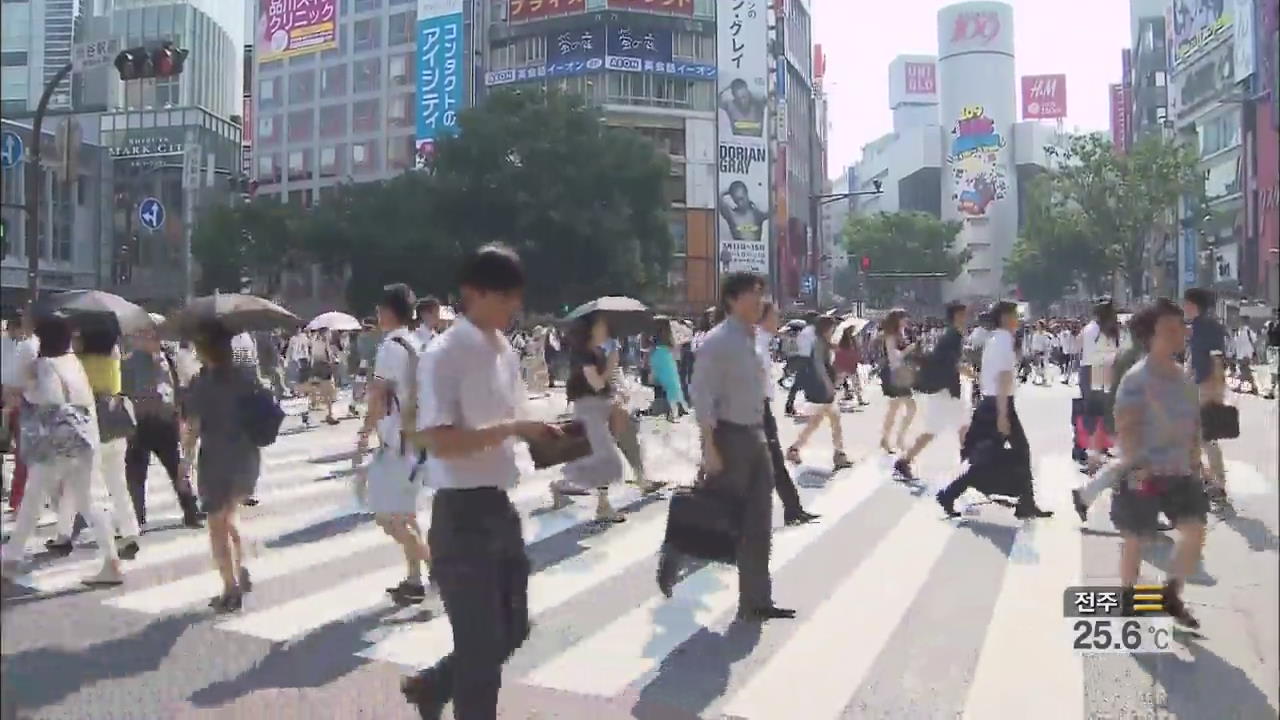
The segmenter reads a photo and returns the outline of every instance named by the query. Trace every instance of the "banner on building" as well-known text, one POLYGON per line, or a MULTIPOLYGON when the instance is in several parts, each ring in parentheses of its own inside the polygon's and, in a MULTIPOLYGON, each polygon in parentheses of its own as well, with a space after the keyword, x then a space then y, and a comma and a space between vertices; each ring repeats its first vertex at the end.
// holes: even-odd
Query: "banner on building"
POLYGON ((585 27, 548 34, 546 38, 547 58, 545 65, 486 72, 485 85, 490 87, 551 77, 566 77, 599 72, 604 69, 627 72, 640 72, 698 79, 715 79, 717 70, 714 65, 673 60, 673 32, 653 29, 630 23, 609 24, 595 23, 585 27))
POLYGON ((430 157, 435 139, 456 132, 458 118, 464 99, 464 65, 463 0, 418 0, 417 26, 417 115, 416 122, 417 166, 422 167, 430 157))
POLYGON ((1243 82, 1256 71, 1256 59, 1255 34, 1256 20, 1254 10, 1254 0, 1235 0, 1233 41, 1235 82, 1243 82))
POLYGON ((1066 74, 1022 76, 1021 81, 1022 116, 1024 120, 1045 119, 1061 119, 1067 115, 1066 74))
POLYGON ((1121 154, 1127 153, 1129 149, 1131 132, 1130 124, 1131 116, 1130 100, 1131 96, 1131 90, 1118 83, 1109 85, 1110 122, 1111 138, 1115 151, 1121 154))
POLYGON ((612 9, 675 14, 692 16, 694 11, 694 0, 608 0, 608 7, 612 9))
POLYGON ((337 47, 338 0, 258 0, 257 39, 257 62, 269 62, 310 53, 333 49, 337 47))
POLYGON ((522 21, 560 15, 577 14, 585 11, 585 0, 509 0, 508 9, 508 21, 522 21))
POLYGON ((768 76, 771 70, 768 61, 766 3, 762 0, 720 0, 717 21, 718 88, 718 191, 719 195, 718 252, 720 272, 747 271, 768 275, 770 266, 769 235, 770 197, 769 193, 768 76))
POLYGON ((936 64, 929 63, 905 62, 903 66, 904 78, 904 93, 908 95, 936 95, 936 64))
POLYGON ((1219 40, 1232 31, 1234 0, 1172 0, 1166 11, 1166 20, 1171 66, 1180 66, 1199 51, 1219 40))

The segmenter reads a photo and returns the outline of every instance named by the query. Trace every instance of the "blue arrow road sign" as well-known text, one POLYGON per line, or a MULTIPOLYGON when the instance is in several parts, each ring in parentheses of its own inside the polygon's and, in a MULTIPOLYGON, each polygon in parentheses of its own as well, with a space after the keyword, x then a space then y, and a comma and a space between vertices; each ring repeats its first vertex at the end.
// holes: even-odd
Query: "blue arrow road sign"
POLYGON ((24 152, 24 145, 20 136, 13 132, 5 131, 0 137, 0 168, 9 169, 17 165, 21 162, 24 152))
POLYGON ((163 226, 165 218, 165 211, 161 202, 156 198, 152 197, 148 197, 139 204, 138 215, 143 226, 153 231, 159 230, 163 226))

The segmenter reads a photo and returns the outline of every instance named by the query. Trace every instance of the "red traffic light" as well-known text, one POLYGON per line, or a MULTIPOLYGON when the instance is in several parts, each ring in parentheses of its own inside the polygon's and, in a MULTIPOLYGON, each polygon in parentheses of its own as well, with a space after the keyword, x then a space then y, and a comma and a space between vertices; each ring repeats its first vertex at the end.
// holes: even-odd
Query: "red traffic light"
POLYGON ((161 47, 153 52, 152 61, 155 77, 169 77, 181 74, 185 59, 190 51, 175 49, 171 43, 166 43, 161 47))
POLYGON ((152 50, 142 47, 130 48, 119 53, 114 62, 121 79, 125 81, 161 77, 172 77, 181 74, 189 51, 175 48, 168 42, 152 50))
POLYGON ((860 265, 862 270, 865 271, 869 270, 871 266, 871 261, 869 256, 862 256, 860 265))

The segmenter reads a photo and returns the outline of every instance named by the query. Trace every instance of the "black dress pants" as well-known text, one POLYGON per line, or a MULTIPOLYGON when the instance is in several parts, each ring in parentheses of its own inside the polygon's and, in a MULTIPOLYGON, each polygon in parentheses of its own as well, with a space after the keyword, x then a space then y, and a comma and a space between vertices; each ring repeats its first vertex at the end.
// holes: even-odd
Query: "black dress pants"
POLYGON ((983 397, 976 408, 962 447, 962 455, 971 463, 963 474, 941 491, 939 498, 945 502, 952 503, 967 489, 971 487, 983 493, 1017 497, 1020 505, 1034 504, 1030 451, 1029 444, 1012 399, 1009 408, 1010 434, 1006 437, 999 435, 997 397, 983 397), (1002 446, 1007 439, 1008 449, 994 449, 1002 446))
POLYGON ((787 468, 785 456, 780 443, 777 424, 770 405, 766 400, 764 416, 764 430, 770 456, 775 490, 784 508, 785 517, 790 517, 798 514, 803 511, 797 489, 787 468))
POLYGON ((494 487, 462 490, 440 489, 434 497, 428 540, 432 557, 432 576, 437 584, 453 630, 453 651, 433 666, 419 672, 416 682, 438 689, 454 702, 454 720, 495 720, 503 664, 526 639, 530 630, 527 595, 530 563, 526 554, 519 515, 504 492, 494 487))
POLYGON ((155 453, 168 474, 186 520, 194 517, 198 509, 198 503, 189 481, 179 475, 179 432, 177 417, 169 418, 143 415, 138 417, 134 435, 128 440, 125 459, 126 481, 139 523, 146 523, 146 488, 150 457, 155 453))

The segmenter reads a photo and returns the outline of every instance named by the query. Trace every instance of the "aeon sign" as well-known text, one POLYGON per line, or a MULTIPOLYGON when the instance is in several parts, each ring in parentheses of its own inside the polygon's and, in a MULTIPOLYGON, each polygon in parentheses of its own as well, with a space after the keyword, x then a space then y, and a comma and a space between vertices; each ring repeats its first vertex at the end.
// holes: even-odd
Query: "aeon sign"
POLYGON ((965 11, 957 14, 955 18, 950 43, 954 45, 967 44, 973 44, 986 45, 997 38, 1002 28, 1002 24, 999 15, 996 11, 965 11))

